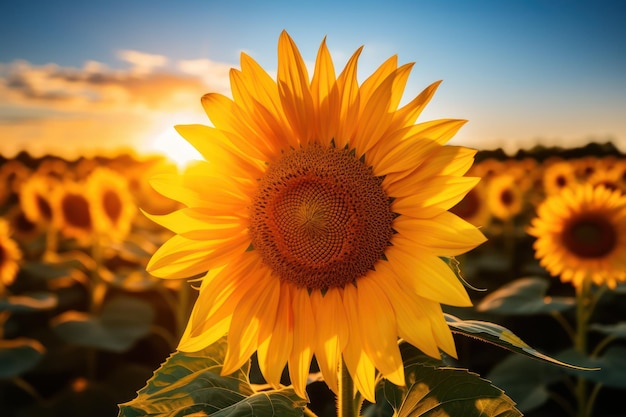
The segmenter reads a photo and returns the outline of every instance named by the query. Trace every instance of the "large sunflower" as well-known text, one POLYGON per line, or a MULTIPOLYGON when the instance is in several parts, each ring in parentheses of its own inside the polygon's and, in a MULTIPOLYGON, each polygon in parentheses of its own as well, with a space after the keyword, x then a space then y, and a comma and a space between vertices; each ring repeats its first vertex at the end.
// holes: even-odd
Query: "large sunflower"
POLYGON ((559 276, 563 282, 571 282, 576 286, 580 286, 587 277, 599 285, 605 284, 614 288, 617 282, 626 280, 626 197, 619 191, 615 191, 602 187, 595 187, 587 184, 565 189, 560 193, 547 198, 538 208, 536 218, 532 220, 528 233, 538 238, 534 243, 535 253, 541 264, 554 276, 559 276))
POLYGON ((153 255, 147 270, 160 277, 183 278, 205 273, 198 298, 179 348, 184 351, 197 351, 228 333, 228 348, 222 372, 226 375, 241 367, 256 350, 261 371, 269 383, 277 386, 286 363, 296 392, 303 397, 310 363, 314 353, 327 384, 337 392, 337 370, 343 358, 359 392, 373 401, 376 369, 394 384, 404 385, 403 366, 397 342, 399 336, 433 357, 440 357, 440 350, 456 356, 454 342, 440 305, 471 306, 467 291, 442 257, 458 256, 485 241, 478 228, 449 212, 479 180, 463 176, 473 163, 474 150, 444 145, 465 122, 461 120, 440 120, 414 124, 440 83, 434 83, 403 107, 398 107, 412 64, 397 66, 397 57, 390 58, 359 86, 356 79, 359 48, 337 78, 325 41, 320 46, 312 79, 294 42, 284 31, 279 38, 277 82, 246 54, 241 54, 241 70, 230 70, 233 99, 214 93, 202 97, 202 104, 214 127, 199 125, 176 126, 179 133, 206 158, 179 176, 160 176, 151 182, 160 193, 184 203, 186 208, 152 219, 177 233, 153 255))

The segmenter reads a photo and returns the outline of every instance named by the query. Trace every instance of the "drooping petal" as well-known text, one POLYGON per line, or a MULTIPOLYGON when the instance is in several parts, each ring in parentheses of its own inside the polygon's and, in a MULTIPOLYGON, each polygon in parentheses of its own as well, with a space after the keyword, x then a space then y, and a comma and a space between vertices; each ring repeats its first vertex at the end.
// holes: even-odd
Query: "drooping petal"
POLYGON ((228 334, 228 348, 222 370, 222 375, 228 375, 241 367, 257 349, 259 342, 259 332, 262 326, 269 323, 273 324, 276 317, 276 311, 280 294, 280 281, 268 273, 258 276, 257 285, 251 287, 242 298, 233 313, 231 324, 228 334))
POLYGON ((321 371, 328 386, 336 393, 338 393, 338 370, 341 365, 341 354, 348 340, 349 331, 340 290, 336 288, 329 288, 324 295, 319 291, 313 291, 311 295, 311 302, 316 323, 323 324, 316 327, 317 335, 317 342, 315 350, 315 355, 321 371))
POLYGON ((293 309, 294 321, 293 346, 289 360, 289 374, 296 393, 302 398, 306 398, 306 383, 315 347, 314 343, 316 336, 316 327, 312 308, 307 288, 297 288, 293 295, 293 309))
POLYGON ((364 348, 376 367, 388 380, 397 385, 404 386, 404 369, 397 342, 398 333, 395 312, 385 293, 374 279, 365 278, 358 281, 357 287, 358 297, 358 315, 360 328, 367 330, 361 333, 364 348))
POLYGON ((349 338, 343 354, 346 366, 352 377, 356 389, 362 394, 364 398, 371 402, 375 403, 375 367, 373 363, 366 353, 363 348, 363 340, 361 335, 360 322, 358 315, 358 296, 356 286, 349 285, 344 288, 343 300, 349 329, 349 338))
POLYGON ((293 307, 293 291, 291 283, 282 282, 280 288, 280 296, 276 312, 276 316, 271 334, 263 340, 259 340, 258 355, 258 359, 260 370, 267 381, 275 387, 279 386, 282 372, 289 358, 293 345, 294 318, 293 307))

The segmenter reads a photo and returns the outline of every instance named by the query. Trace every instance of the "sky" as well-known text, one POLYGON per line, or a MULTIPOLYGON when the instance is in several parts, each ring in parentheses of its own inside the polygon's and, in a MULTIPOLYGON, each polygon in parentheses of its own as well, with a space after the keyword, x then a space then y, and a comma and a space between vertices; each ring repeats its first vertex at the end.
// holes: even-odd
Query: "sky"
POLYGON ((481 149, 502 148, 509 153, 536 145, 572 147, 592 142, 612 142, 626 153, 626 24, 626 1, 529 0, 297 1, 212 1, 108 0, 104 2, 7 0, 0 3, 0 154, 9 157, 24 149, 36 156, 51 153, 71 158, 132 148, 144 153, 156 150, 179 153, 187 144, 174 133, 174 124, 209 123, 200 106, 200 96, 211 91, 230 95, 228 69, 239 67, 240 52, 248 53, 272 75, 277 69, 277 40, 283 28, 292 36, 308 65, 312 66, 321 41, 326 38, 338 73, 358 46, 365 46, 359 62, 359 81, 363 80, 390 56, 398 54, 399 64, 415 62, 403 99, 408 102, 433 81, 444 80, 420 119, 457 118, 470 120, 450 143, 481 149))

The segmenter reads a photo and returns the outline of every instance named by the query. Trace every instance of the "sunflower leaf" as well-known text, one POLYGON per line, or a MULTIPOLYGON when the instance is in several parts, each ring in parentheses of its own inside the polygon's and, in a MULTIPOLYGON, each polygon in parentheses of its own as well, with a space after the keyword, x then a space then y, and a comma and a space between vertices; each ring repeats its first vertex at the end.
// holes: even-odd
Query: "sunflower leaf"
POLYGON ((492 383, 502 389, 518 403, 517 407, 523 412, 529 412, 543 405, 550 397, 548 386, 553 383, 557 382, 563 378, 564 374, 562 369, 541 361, 537 361, 521 355, 511 354, 503 360, 498 363, 486 376, 492 383))
POLYGON ((52 309, 58 306, 58 297, 56 294, 43 292, 36 292, 17 295, 11 295, 6 297, 0 298, 0 311, 8 311, 14 313, 25 313, 43 311, 52 309))
POLYGON ((14 377, 20 375, 36 366, 38 362, 42 359, 45 353, 45 348, 37 340, 24 338, 19 338, 10 340, 0 340, 0 379, 5 379, 14 377))
POLYGON ((488 322, 473 320, 462 320, 450 314, 445 314, 445 318, 453 333, 461 334, 493 344, 517 353, 557 365, 569 368, 588 371, 594 369, 574 365, 555 359, 536 350, 528 345, 510 330, 497 324, 488 322))
POLYGON ((302 416, 306 401, 298 397, 293 390, 289 388, 259 392, 254 391, 248 379, 249 363, 230 375, 224 376, 220 375, 227 348, 226 338, 222 338, 212 345, 198 352, 177 352, 172 354, 139 392, 135 399, 120 405, 119 417, 149 416, 154 415, 175 417, 193 414, 218 417, 229 416, 243 417, 260 416, 302 416))
POLYGON ((485 297, 477 307, 477 311, 486 311, 494 313, 513 315, 527 315, 547 313, 558 311, 563 311, 572 308, 575 304, 575 300, 571 297, 550 297, 546 295, 549 285, 547 280, 537 277, 526 277, 518 279, 503 286, 485 297))
POLYGON ((583 355, 572 348, 558 354, 557 356, 560 360, 579 363, 590 368, 596 368, 597 370, 593 372, 585 372, 575 369, 565 369, 565 372, 579 376, 596 383, 599 383, 605 386, 620 389, 626 389, 626 347, 618 345, 608 347, 602 356, 598 357, 591 357, 583 355))
POLYGON ((500 389, 494 386, 490 382, 467 370, 451 368, 435 368, 428 366, 415 367, 414 382, 409 387, 406 395, 397 413, 398 417, 431 417, 443 415, 473 417, 518 417, 523 415, 515 407, 515 403, 500 389))
POLYGON ((107 302, 104 306, 100 315, 96 316, 76 311, 67 311, 56 317, 52 321, 53 330, 65 341, 76 345, 101 349, 114 352, 123 352, 129 349, 137 341, 148 334, 152 323, 154 313, 151 305, 142 300, 130 297, 120 296, 107 302))

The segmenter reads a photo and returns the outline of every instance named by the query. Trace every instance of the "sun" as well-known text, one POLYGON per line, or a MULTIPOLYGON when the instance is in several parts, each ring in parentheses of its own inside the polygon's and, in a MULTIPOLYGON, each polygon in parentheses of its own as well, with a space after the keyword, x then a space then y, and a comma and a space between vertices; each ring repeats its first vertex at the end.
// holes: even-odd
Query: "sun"
POLYGON ((171 125, 155 135, 149 144, 147 150, 151 153, 157 153, 164 156, 176 164, 179 170, 183 171, 190 161, 203 159, 201 154, 177 133, 173 125, 171 125))

